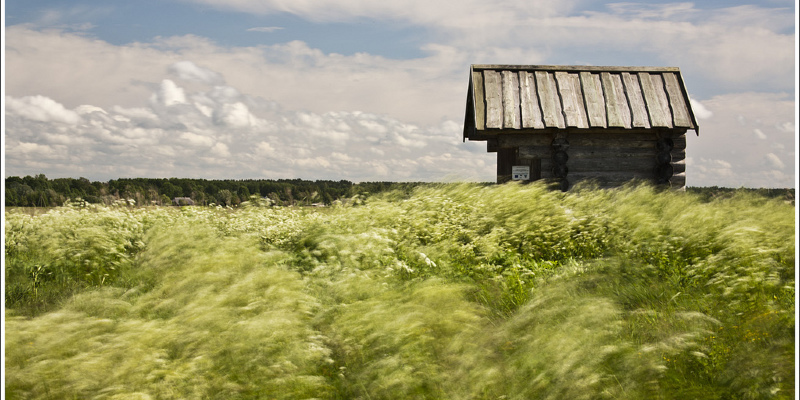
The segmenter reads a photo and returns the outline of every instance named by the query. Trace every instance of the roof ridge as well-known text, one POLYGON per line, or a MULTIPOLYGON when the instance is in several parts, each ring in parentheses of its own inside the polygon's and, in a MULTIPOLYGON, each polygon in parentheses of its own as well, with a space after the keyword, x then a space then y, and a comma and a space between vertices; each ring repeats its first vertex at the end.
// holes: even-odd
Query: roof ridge
POLYGON ((680 67, 674 67, 640 66, 596 66, 574 65, 521 65, 499 64, 472 64, 470 69, 477 70, 528 70, 567 71, 611 72, 680 72, 680 67))

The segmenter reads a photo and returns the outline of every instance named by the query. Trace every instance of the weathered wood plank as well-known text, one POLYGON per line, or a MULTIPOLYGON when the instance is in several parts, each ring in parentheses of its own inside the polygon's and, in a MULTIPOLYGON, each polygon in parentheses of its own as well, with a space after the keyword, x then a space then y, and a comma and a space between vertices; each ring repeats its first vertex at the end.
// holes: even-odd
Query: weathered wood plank
POLYGON ((518 129, 521 127, 520 103, 520 97, 519 82, 517 73, 512 71, 501 71, 502 85, 503 122, 503 128, 518 129))
POLYGON ((661 107, 661 111, 665 116, 667 127, 674 128, 672 112, 669 104, 669 100, 667 92, 666 93, 665 83, 661 74, 650 74, 651 82, 655 90, 656 97, 661 107))
POLYGON ((672 119, 669 110, 668 104, 662 104, 662 98, 666 100, 666 95, 663 90, 663 84, 659 75, 651 75, 645 72, 640 72, 638 75, 640 81, 642 92, 649 115, 650 121, 652 127, 663 127, 672 128, 672 119))
POLYGON ((625 94, 620 74, 611 74, 607 72, 601 72, 601 79, 606 101, 607 119, 607 123, 608 127, 614 127, 631 128, 631 120, 630 109, 625 94))
POLYGON ((542 115, 538 100, 535 78, 529 71, 519 71, 520 88, 522 127, 527 128, 542 129, 545 127, 542 119, 542 115))
POLYGON ((622 79, 625 91, 632 116, 632 127, 637 127, 650 128, 649 117, 642 94, 640 84, 637 76, 627 72, 622 72, 622 79))
POLYGON ((565 129, 565 124, 562 112, 561 103, 553 75, 545 71, 535 71, 536 85, 541 106, 543 113, 544 126, 565 129))
POLYGON ((578 74, 567 73, 562 71, 556 71, 555 76, 562 102, 562 107, 567 127, 588 128, 588 123, 585 110, 583 104, 583 96, 580 87, 580 83, 578 74))
POLYGON ((483 79, 483 74, 478 71, 473 71, 472 75, 473 83, 473 98, 475 109, 476 129, 481 130, 485 130, 485 97, 483 79))
POLYGON ((672 110, 673 120, 674 126, 678 127, 695 128, 690 117, 688 108, 686 103, 689 99, 684 99, 680 84, 675 73, 668 72, 663 74, 664 82, 668 96, 670 106, 672 110))
POLYGON ((600 75, 587 72, 579 72, 580 80, 585 100, 589 126, 607 128, 605 100, 600 79, 600 75))
POLYGON ((502 94, 501 81, 500 74, 496 71, 485 70, 487 71, 483 71, 484 77, 484 84, 486 103, 486 128, 502 128, 503 119, 502 110, 502 102, 501 98, 502 94))

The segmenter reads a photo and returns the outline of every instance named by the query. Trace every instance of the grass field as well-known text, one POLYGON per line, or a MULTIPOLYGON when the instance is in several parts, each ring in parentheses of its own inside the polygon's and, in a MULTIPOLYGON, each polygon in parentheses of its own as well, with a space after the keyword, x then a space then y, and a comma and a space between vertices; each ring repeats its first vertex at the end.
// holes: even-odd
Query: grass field
POLYGON ((784 201, 743 193, 708 201, 687 193, 660 192, 644 186, 612 190, 577 189, 563 194, 535 184, 497 186, 450 184, 360 198, 325 209, 267 207, 255 203, 239 208, 192 208, 62 207, 37 215, 8 211, 5 216, 6 341, 5 392, 8 399, 176 399, 180 398, 339 399, 736 399, 795 398, 795 209, 784 201))

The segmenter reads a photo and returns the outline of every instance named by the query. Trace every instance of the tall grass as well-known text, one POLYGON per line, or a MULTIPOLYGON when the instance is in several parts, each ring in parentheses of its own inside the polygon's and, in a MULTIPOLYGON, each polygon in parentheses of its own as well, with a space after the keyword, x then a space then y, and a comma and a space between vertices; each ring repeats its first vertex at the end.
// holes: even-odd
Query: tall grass
POLYGON ((37 217, 6 213, 6 396, 12 398, 248 398, 392 399, 399 398, 473 399, 652 398, 792 398, 794 393, 795 259, 794 207, 777 200, 744 194, 707 202, 692 195, 631 186, 614 191, 583 187, 565 194, 535 184, 492 186, 452 184, 377 195, 322 210, 252 206, 241 208, 130 209, 126 208, 58 209, 37 217))

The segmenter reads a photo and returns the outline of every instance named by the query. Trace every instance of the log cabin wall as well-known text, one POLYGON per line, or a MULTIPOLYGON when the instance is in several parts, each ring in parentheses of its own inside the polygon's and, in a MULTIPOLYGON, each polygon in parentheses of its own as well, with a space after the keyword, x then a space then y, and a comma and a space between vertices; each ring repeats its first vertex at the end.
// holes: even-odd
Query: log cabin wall
POLYGON ((603 187, 615 187, 636 178, 680 189, 685 187, 685 162, 686 134, 687 129, 698 130, 679 69, 670 67, 602 67, 473 65, 471 69, 464 132, 464 139, 487 141, 487 150, 498 154, 497 182, 511 181, 512 166, 528 166, 531 180, 544 179, 559 182, 564 190, 581 180, 593 180, 603 187))

